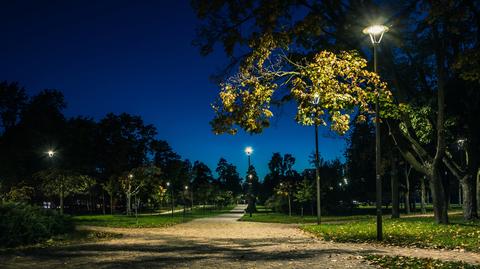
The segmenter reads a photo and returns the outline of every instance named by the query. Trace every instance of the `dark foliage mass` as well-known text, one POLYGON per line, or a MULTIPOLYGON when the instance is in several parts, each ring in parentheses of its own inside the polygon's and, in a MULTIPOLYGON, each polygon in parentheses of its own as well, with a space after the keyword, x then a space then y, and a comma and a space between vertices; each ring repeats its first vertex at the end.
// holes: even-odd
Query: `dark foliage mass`
POLYGON ((74 231, 74 225, 72 219, 66 215, 62 215, 55 211, 51 210, 45 210, 41 208, 21 203, 4 203, 0 205, 0 247, 12 247, 20 245, 31 244, 38 243, 48 239, 53 236, 68 233, 74 231))

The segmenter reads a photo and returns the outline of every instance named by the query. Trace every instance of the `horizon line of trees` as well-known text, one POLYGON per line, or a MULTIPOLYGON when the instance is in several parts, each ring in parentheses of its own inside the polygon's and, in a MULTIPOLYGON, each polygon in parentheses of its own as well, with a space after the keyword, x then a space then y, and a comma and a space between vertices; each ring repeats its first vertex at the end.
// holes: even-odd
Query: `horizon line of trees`
POLYGON ((47 89, 31 97, 27 96, 25 89, 15 82, 2 81, 0 85, 0 193, 2 200, 27 202, 48 207, 59 207, 62 214, 64 209, 70 212, 108 212, 113 214, 117 209, 131 215, 132 208, 153 210, 162 207, 180 204, 193 205, 193 202, 220 206, 233 203, 239 200, 243 194, 242 181, 234 165, 221 157, 216 168, 218 177, 214 177, 209 167, 200 161, 191 162, 187 159, 182 159, 170 146, 167 141, 157 139, 157 129, 152 125, 144 123, 141 117, 125 113, 117 114, 109 113, 98 121, 82 116, 68 118, 64 116, 63 111, 67 106, 61 91, 47 89))

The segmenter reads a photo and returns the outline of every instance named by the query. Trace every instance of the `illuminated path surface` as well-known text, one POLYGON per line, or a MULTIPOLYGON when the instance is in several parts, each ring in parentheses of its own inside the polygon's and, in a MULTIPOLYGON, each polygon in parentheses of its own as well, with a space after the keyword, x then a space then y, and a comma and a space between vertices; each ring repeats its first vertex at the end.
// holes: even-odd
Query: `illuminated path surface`
POLYGON ((10 254, 0 257, 0 268, 130 268, 242 268, 374 268, 363 261, 358 255, 374 253, 461 260, 473 263, 480 263, 480 254, 461 253, 450 251, 442 251, 398 248, 359 244, 341 244, 326 242, 314 239, 302 232, 294 225, 240 222, 236 221, 243 215, 243 207, 237 207, 232 213, 197 220, 167 228, 122 229, 118 228, 96 228, 94 229, 125 234, 120 239, 37 250, 16 255, 10 254))

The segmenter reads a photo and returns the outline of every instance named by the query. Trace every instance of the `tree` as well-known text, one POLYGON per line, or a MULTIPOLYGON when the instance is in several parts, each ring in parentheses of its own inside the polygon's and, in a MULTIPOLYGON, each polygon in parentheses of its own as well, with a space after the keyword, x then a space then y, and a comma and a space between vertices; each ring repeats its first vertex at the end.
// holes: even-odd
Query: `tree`
POLYGON ((114 208, 114 198, 118 188, 117 181, 115 177, 116 176, 110 176, 105 182, 101 183, 101 187, 106 191, 110 198, 110 214, 112 214, 113 216, 114 208))
MULTIPOLYGON (((429 105, 433 112, 432 126, 434 135, 432 145, 425 146, 421 144, 413 126, 419 122, 407 111, 402 111, 399 119, 386 121, 389 125, 389 131, 404 159, 412 165, 414 170, 429 177, 435 206, 435 218, 438 223, 448 223, 448 218, 441 172, 443 164, 459 179, 476 177, 470 172, 458 170, 452 158, 446 154, 445 103, 452 101, 444 96, 452 91, 447 89, 459 89, 448 82, 459 77, 465 80, 478 82, 478 69, 474 66, 477 61, 475 57, 478 53, 479 19, 480 13, 477 5, 470 1, 344 1, 340 4, 327 1, 249 1, 242 3, 209 0, 191 2, 198 16, 204 23, 200 28, 195 42, 205 55, 211 52, 217 43, 223 45, 224 51, 232 60, 221 76, 222 77, 239 64, 243 69, 253 65, 252 58, 264 56, 274 48, 289 48, 289 54, 296 58, 309 57, 317 53, 319 49, 357 49, 366 44, 359 33, 364 26, 357 22, 364 21, 365 10, 369 10, 371 15, 392 9, 395 13, 382 12, 385 22, 395 28, 395 37, 390 39, 388 34, 382 43, 380 73, 388 81, 397 103, 413 105, 413 111, 429 105), (407 132, 400 125, 407 126, 407 132), (237 54, 246 52, 243 56, 237 54)), ((466 180, 464 184, 473 185, 472 180, 466 180)), ((473 207, 464 213, 474 212, 473 207)), ((466 219, 475 215, 465 215, 466 219)), ((265 126, 268 121, 261 121, 265 126)))
POLYGON ((236 168, 233 164, 229 163, 223 158, 221 158, 217 165, 216 171, 218 175, 218 181, 223 189, 231 192, 234 197, 241 194, 242 190, 241 183, 241 179, 238 172, 237 172, 236 168))
POLYGON ((36 177, 42 180, 42 189, 45 194, 58 196, 60 201, 60 213, 63 214, 64 210, 64 200, 67 196, 71 194, 80 193, 86 190, 95 183, 94 179, 88 176, 84 175, 77 174, 71 171, 54 168, 41 171, 36 174, 36 177))
MULTIPOLYGON (((159 177, 161 172, 159 168, 155 166, 146 166, 144 167, 139 167, 133 169, 129 172, 120 177, 120 185, 126 197, 126 214, 131 216, 131 200, 132 196, 136 196, 141 191, 142 187, 146 186, 150 182, 154 180, 159 177)), ((138 209, 138 203, 136 207, 138 209)))
POLYGON ((290 217, 292 215, 292 211, 291 198, 293 190, 295 187, 289 182, 280 182, 280 183, 275 189, 276 194, 283 197, 287 197, 288 205, 288 213, 290 217))
POLYGON ((1 129, 6 131, 16 125, 19 118, 21 112, 24 108, 27 101, 27 97, 24 88, 19 86, 18 82, 10 82, 4 81, 0 83, 0 119, 1 129))
POLYGON ((301 210, 301 215, 303 218, 304 214, 304 204, 312 200, 312 199, 314 195, 314 190, 312 182, 309 181, 306 176, 305 176, 303 180, 297 185, 297 188, 294 194, 295 199, 299 204, 300 202, 301 210))

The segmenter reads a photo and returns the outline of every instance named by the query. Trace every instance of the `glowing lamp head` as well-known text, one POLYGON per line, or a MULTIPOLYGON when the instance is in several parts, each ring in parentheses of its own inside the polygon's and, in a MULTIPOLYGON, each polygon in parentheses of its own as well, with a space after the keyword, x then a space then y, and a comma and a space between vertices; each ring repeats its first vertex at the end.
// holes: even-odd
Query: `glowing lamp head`
POLYGON ((170 182, 167 182, 166 185, 168 188, 170 186, 170 182))
POLYGON ((55 153, 56 152, 52 150, 48 150, 50 151, 47 151, 47 154, 49 158, 50 158, 54 157, 55 153))
POLYGON ((369 35, 373 44, 379 44, 381 41, 385 32, 386 32, 390 29, 386 26, 382 25, 373 25, 363 29, 363 33, 369 35))
POLYGON ((253 148, 249 146, 245 148, 245 152, 248 156, 252 154, 253 152, 253 148))
POLYGON ((133 174, 129 174, 128 176, 131 180, 133 178, 133 174))
POLYGON ((185 190, 188 190, 188 186, 185 186, 185 190))

